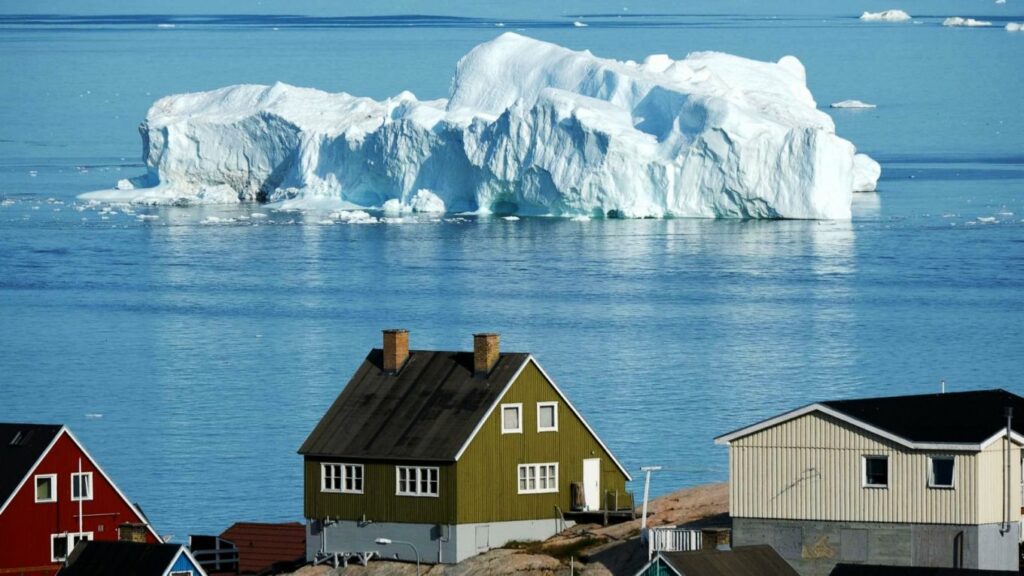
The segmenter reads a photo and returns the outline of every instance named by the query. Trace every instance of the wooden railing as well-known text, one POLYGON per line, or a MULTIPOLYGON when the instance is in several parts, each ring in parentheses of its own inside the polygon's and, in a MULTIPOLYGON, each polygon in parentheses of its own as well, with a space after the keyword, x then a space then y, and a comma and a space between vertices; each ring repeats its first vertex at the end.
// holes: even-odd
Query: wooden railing
POLYGON ((701 530, 680 529, 673 526, 649 528, 647 538, 650 557, 659 552, 668 552, 700 550, 702 546, 702 534, 701 530))

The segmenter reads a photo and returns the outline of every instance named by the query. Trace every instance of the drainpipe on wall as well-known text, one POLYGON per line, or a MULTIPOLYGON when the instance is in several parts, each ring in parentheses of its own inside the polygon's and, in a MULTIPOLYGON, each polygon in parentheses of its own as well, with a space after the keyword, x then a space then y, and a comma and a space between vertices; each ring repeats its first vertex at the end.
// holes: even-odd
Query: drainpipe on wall
POLYGON ((1011 474, 1011 442, 1013 407, 1006 407, 1005 411, 1006 419, 1006 433, 1004 453, 1004 518, 1002 526, 1000 528, 1000 534, 1006 534, 1011 530, 1010 524, 1011 515, 1010 508, 1011 496, 1010 492, 1011 474))

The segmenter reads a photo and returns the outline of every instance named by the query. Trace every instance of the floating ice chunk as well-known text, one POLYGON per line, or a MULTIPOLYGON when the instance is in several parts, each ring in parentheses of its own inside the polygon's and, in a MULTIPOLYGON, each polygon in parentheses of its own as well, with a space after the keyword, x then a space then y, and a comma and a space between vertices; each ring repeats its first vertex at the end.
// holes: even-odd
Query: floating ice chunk
POLYGON ((172 23, 158 23, 156 28, 165 29, 171 29, 176 28, 176 25, 172 23))
POLYGON ((88 419, 102 419, 104 415, 101 413, 86 413, 85 416, 88 419))
POLYGON ((116 190, 134 190, 135 188, 134 183, 129 179, 122 179, 117 181, 116 186, 116 190))
POLYGON ((853 192, 872 192, 876 190, 877 182, 881 174, 881 168, 880 164, 865 154, 855 154, 853 162, 854 183, 853 192))
POLYGON ((1006 0, 995 0, 995 3, 998 4, 1006 4, 1006 0))
POLYGON ((991 26, 993 22, 977 20, 972 18, 951 17, 945 19, 942 23, 943 26, 950 27, 984 27, 991 26))
POLYGON ((410 206, 412 211, 422 213, 445 213, 445 203, 438 195, 427 189, 420 189, 410 201, 410 206))
POLYGON ((263 219, 268 217, 268 215, 264 213, 259 212, 255 212, 255 213, 250 214, 250 218, 255 219, 263 219))
POLYGON ((989 216, 987 217, 977 217, 977 221, 981 223, 996 223, 997 219, 994 217, 989 216))
MULTIPOLYGON (((239 85, 201 93, 167 96, 153 104, 142 127, 147 174, 132 181, 134 190, 107 190, 81 195, 84 200, 177 204, 266 201, 283 208, 356 210, 396 203, 399 215, 426 188, 450 213, 560 215, 613 214, 620 217, 850 218, 856 147, 836 135, 832 117, 819 110, 807 86, 803 64, 790 55, 773 64, 720 53, 698 51, 679 61, 657 55, 640 65, 604 59, 508 32, 471 50, 459 63, 448 100, 420 101, 408 91, 382 101, 285 85, 239 85)), ((432 210, 434 199, 421 205, 432 210)))
POLYGON ((1005 30, 1009 32, 1017 32, 1024 31, 1024 23, 1017 23, 1011 22, 1006 24, 1005 30))
POLYGON ((140 221, 152 221, 160 219, 159 215, 149 214, 139 214, 135 217, 140 221))
POLYGON ((233 218, 224 218, 216 216, 208 216, 199 223, 206 225, 229 224, 237 221, 233 218))
POLYGON ((845 100, 833 103, 829 107, 837 109, 868 109, 878 107, 874 104, 866 103, 859 100, 845 100))
POLYGON ((7 198, 0 200, 0 207, 7 207, 15 204, 16 202, 15 200, 7 198))
POLYGON ((863 12, 859 19, 864 21, 904 22, 911 19, 911 16, 903 10, 894 9, 877 12, 863 12))
POLYGON ((570 219, 571 221, 580 222, 586 222, 591 221, 591 217, 586 215, 577 215, 579 216, 575 216, 570 219))
POLYGON ((588 27, 588 24, 578 20, 577 20, 573 22, 573 26, 578 28, 587 27, 588 27))
POLYGON ((376 218, 364 211, 360 210, 349 211, 345 210, 331 212, 330 217, 335 220, 340 222, 356 224, 371 224, 379 222, 376 218))
POLYGON ((509 221, 519 221, 520 219, 519 217, 515 216, 506 216, 502 217, 502 220, 509 221))
POLYGON ((495 22, 495 27, 501 28, 505 27, 505 24, 502 22, 497 22, 496 24, 495 22))

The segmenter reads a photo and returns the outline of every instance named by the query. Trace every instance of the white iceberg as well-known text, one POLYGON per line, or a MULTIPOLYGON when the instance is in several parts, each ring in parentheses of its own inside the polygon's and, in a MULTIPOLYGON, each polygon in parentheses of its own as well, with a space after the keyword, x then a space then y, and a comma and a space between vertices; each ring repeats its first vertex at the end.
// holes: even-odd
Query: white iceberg
POLYGON ((993 22, 977 20, 972 18, 951 17, 945 19, 942 24, 943 26, 950 27, 984 27, 991 26, 993 22))
POLYGON ((910 20, 911 16, 903 10, 894 9, 877 12, 863 12, 859 19, 864 21, 902 22, 910 20))
POLYGON ((460 60, 448 100, 419 101, 408 91, 383 101, 278 84, 272 86, 238 85, 201 93, 167 96, 153 104, 141 129, 147 173, 124 187, 81 195, 86 200, 154 203, 276 202, 279 207, 382 208, 390 199, 415 210, 564 216, 809 218, 849 219, 853 188, 864 186, 855 174, 855 146, 836 135, 832 118, 816 108, 800 61, 789 55, 772 64, 714 52, 699 52, 677 61, 660 54, 639 64, 605 59, 510 33, 478 46, 460 60))
POLYGON ((881 174, 881 168, 880 164, 865 154, 858 154, 854 155, 853 168, 854 179, 853 192, 872 192, 876 190, 877 182, 881 174))
POLYGON ((1015 23, 1011 22, 1006 24, 1005 30, 1009 32, 1017 32, 1024 31, 1024 22, 1020 23, 1015 23))
POLYGON ((867 109, 876 108, 875 104, 866 103, 859 100, 845 100, 833 103, 829 107, 837 109, 867 109))

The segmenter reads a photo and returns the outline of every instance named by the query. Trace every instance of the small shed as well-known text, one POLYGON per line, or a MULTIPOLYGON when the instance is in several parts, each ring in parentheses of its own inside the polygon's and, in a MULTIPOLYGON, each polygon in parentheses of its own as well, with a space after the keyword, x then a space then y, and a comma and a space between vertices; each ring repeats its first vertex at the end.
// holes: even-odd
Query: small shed
POLYGON ((233 543, 238 551, 238 573, 243 574, 261 574, 277 568, 289 568, 296 564, 305 562, 306 546, 306 533, 304 525, 298 522, 282 523, 239 522, 234 524, 221 534, 220 538, 233 543))

